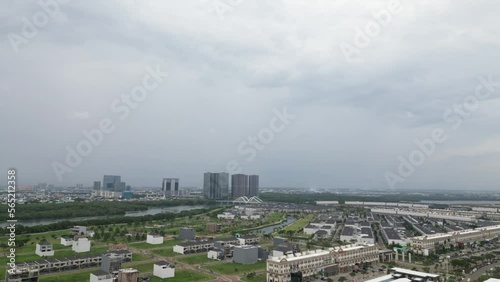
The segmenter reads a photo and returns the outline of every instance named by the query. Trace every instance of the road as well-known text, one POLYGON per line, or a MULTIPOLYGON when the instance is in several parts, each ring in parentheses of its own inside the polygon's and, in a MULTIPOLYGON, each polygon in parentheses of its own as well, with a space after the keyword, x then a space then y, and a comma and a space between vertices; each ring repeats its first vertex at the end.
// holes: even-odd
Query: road
POLYGON ((477 271, 470 275, 466 275, 466 281, 469 277, 470 279, 470 281, 474 281, 480 277, 483 274, 491 268, 496 267, 500 267, 500 262, 495 263, 490 265, 487 265, 477 270, 477 271))

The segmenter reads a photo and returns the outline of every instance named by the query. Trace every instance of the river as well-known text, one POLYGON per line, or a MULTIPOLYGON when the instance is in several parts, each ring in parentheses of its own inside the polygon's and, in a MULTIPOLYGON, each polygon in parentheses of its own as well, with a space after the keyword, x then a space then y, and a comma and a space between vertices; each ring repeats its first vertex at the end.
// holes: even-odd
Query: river
POLYGON ((275 228, 283 227, 288 225, 296 221, 297 220, 293 217, 288 217, 287 220, 279 224, 269 226, 254 230, 251 231, 252 234, 269 234, 273 233, 275 228))
MULTIPOLYGON (((209 206, 201 205, 196 205, 192 206, 182 205, 183 206, 167 207, 152 207, 147 210, 126 212, 125 216, 135 216, 153 215, 161 213, 178 213, 182 211, 207 208, 209 206)), ((101 219, 119 217, 124 215, 113 215, 111 216, 104 216, 82 217, 78 217, 58 219, 47 219, 25 220, 18 220, 17 225, 32 226, 46 225, 63 221, 82 221, 94 219, 101 219)), ((5 228, 8 224, 3 222, 0 227, 5 228)))

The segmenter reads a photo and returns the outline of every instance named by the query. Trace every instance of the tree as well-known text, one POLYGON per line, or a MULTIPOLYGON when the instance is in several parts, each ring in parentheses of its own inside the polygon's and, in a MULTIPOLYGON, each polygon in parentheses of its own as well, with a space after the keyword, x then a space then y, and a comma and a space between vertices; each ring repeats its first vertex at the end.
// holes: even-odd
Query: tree
POLYGON ((344 282, 348 279, 346 277, 342 276, 340 277, 339 277, 338 281, 340 282, 344 282))

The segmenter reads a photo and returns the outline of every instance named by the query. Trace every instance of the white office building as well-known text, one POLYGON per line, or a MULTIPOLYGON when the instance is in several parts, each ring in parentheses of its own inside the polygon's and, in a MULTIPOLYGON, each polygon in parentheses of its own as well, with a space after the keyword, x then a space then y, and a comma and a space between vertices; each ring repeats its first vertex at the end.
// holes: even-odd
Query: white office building
POLYGON ((156 245, 163 244, 164 240, 164 237, 158 234, 149 234, 148 233, 146 243, 156 245))
POLYGON ((44 256, 54 256, 54 252, 52 244, 46 241, 40 241, 36 246, 35 254, 36 254, 43 257, 44 256))
POLYGON ((78 239, 74 241, 72 246, 72 250, 78 253, 88 252, 90 251, 91 243, 88 239, 89 238, 78 238, 78 239))
POLYGON ((175 277, 175 267, 173 263, 170 263, 165 261, 161 261, 154 264, 153 275, 162 279, 167 278, 171 278, 175 277))

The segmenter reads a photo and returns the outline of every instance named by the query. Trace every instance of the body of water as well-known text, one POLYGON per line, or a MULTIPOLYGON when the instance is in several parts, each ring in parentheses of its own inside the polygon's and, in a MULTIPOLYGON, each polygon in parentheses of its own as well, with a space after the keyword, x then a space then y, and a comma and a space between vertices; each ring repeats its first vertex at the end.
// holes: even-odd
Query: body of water
POLYGON ((288 217, 287 220, 279 224, 274 225, 265 227, 251 231, 251 233, 260 234, 268 234, 273 233, 275 228, 277 228, 284 227, 296 221, 297 220, 293 217, 288 217))
MULTIPOLYGON (((203 209, 208 207, 204 205, 198 205, 192 206, 182 205, 184 206, 166 207, 152 207, 147 210, 139 211, 126 212, 125 216, 136 216, 153 215, 161 213, 178 213, 184 211, 198 209, 203 209)), ((31 226, 46 225, 63 221, 82 221, 94 219, 101 219, 119 217, 124 215, 113 215, 111 216, 101 216, 83 217, 79 217, 59 219, 47 219, 25 220, 18 220, 17 225, 31 226)), ((8 224, 3 222, 0 227, 5 228, 8 224)))

